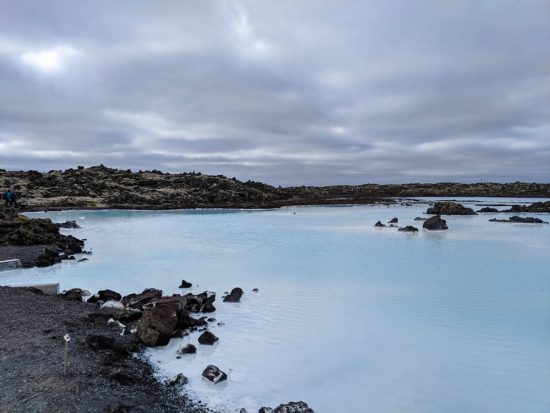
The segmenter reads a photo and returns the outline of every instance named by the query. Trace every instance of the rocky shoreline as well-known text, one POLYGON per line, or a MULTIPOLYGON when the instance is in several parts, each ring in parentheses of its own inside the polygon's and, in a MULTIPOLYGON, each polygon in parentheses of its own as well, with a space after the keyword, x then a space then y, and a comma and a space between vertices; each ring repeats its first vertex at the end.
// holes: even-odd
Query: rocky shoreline
POLYGON ((89 316, 97 309, 97 305, 43 295, 32 289, 22 288, 0 287, 0 363, 2 370, 0 377, 0 411, 13 412, 58 412, 62 411, 81 412, 151 412, 212 413, 207 407, 182 395, 177 384, 171 385, 158 382, 150 365, 134 356, 135 344, 130 336, 121 336, 119 325, 109 324, 102 319, 89 316), (71 336, 68 345, 67 369, 64 375, 64 334, 71 336))

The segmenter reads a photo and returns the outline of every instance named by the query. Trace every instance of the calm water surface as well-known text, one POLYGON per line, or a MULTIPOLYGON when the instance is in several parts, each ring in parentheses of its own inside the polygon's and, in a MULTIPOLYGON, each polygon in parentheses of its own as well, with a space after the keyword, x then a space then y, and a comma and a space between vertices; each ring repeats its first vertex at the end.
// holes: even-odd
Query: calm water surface
MULTIPOLYGON (((81 287, 94 292, 108 287, 124 294, 155 286, 168 294, 175 293, 182 278, 199 285, 190 291, 213 290, 220 294, 238 285, 246 291, 240 304, 218 303, 215 317, 226 325, 211 329, 221 339, 214 347, 198 346, 198 354, 176 359, 176 348, 189 341, 196 342, 196 335, 172 341, 167 347, 148 351, 161 376, 187 375, 191 393, 215 407, 233 413, 243 406, 255 412, 262 405, 272 406, 292 400, 305 400, 319 413, 360 412, 458 412, 540 413, 550 410, 550 225, 488 223, 491 214, 468 217, 446 217, 450 230, 445 232, 398 233, 394 228, 374 229, 374 222, 398 217, 401 225, 422 225, 412 219, 423 214, 427 205, 399 206, 306 207, 264 211, 184 211, 162 212, 119 211, 74 211, 32 215, 51 217, 55 222, 76 219, 83 229, 64 231, 89 240, 86 247, 95 253, 84 263, 67 262, 51 268, 0 272, 0 284, 60 281, 62 289, 81 287), (229 374, 225 384, 211 385, 199 377, 207 364, 215 364, 229 374)), ((550 221, 550 215, 538 215, 550 221)))

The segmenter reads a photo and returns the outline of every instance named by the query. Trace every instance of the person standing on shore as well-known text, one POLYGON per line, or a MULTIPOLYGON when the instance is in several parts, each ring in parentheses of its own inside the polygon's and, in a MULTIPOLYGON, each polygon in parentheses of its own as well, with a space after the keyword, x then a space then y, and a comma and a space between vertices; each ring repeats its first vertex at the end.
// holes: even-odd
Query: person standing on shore
POLYGON ((5 200, 5 205, 6 207, 10 206, 11 191, 8 189, 3 195, 3 200, 5 200))

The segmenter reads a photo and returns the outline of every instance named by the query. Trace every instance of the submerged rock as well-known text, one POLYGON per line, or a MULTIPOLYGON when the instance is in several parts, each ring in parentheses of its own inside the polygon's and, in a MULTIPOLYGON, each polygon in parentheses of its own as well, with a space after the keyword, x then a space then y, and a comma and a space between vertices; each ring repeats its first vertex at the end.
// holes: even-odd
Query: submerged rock
POLYGON ((465 207, 461 204, 453 202, 436 202, 433 206, 427 209, 426 214, 441 215, 477 215, 477 213, 470 208, 465 207))
POLYGON ((198 341, 200 344, 207 345, 212 345, 217 341, 220 339, 214 335, 214 334, 207 330, 208 331, 205 331, 199 336, 198 341))
POLYGON ((414 221, 423 221, 427 220, 427 218, 421 217, 416 217, 415 216, 414 221))
POLYGON ((224 297, 223 301, 226 302, 240 302, 241 296, 243 295, 243 291, 241 288, 237 287, 232 289, 231 293, 225 297, 224 297))
POLYGON ((217 367, 213 365, 208 365, 205 369, 202 374, 203 377, 210 381, 214 383, 218 383, 227 379, 227 377, 226 373, 222 371, 217 367))
POLYGON ((494 218, 489 220, 489 222, 495 222, 516 223, 525 223, 544 224, 548 224, 548 222, 544 221, 541 219, 534 217, 527 217, 513 216, 508 219, 498 219, 494 218))
POLYGON ((447 230, 448 228, 447 223, 446 225, 446 220, 442 219, 440 215, 436 215, 436 216, 431 217, 425 221, 424 220, 423 227, 424 228, 428 230, 447 230))
POLYGON ((418 232, 418 229, 416 227, 412 226, 406 226, 398 229, 398 231, 405 232, 418 232))
POLYGON ((385 227, 387 226, 380 221, 377 221, 374 226, 377 227, 385 227))

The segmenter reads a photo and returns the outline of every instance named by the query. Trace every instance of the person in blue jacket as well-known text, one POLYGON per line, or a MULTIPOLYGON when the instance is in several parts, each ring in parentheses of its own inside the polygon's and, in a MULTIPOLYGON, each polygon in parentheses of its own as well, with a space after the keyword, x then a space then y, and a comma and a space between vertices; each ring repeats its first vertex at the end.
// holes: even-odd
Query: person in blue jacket
POLYGON ((3 195, 3 200, 5 200, 5 207, 10 206, 11 191, 8 189, 3 195))

